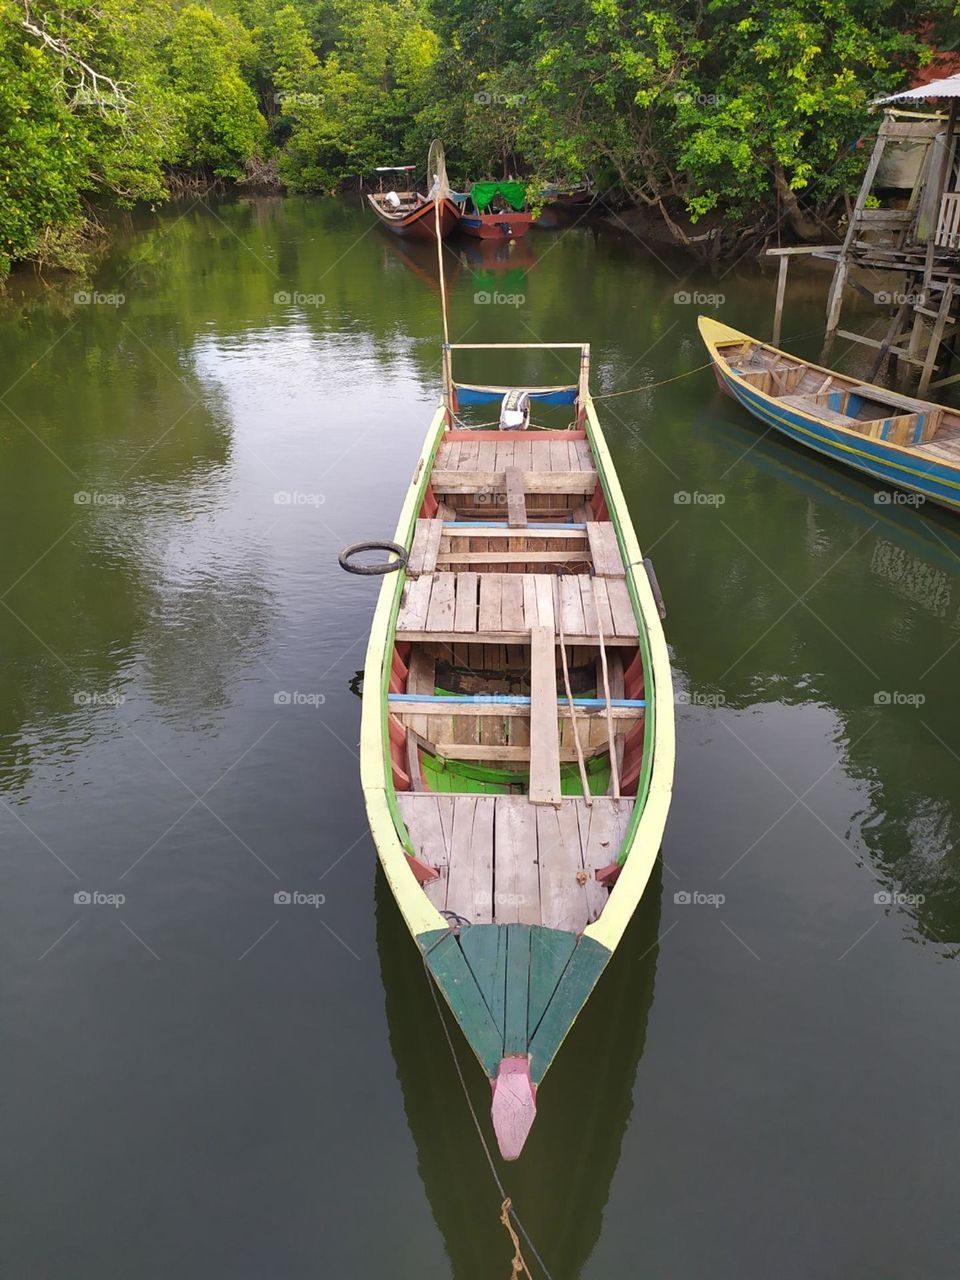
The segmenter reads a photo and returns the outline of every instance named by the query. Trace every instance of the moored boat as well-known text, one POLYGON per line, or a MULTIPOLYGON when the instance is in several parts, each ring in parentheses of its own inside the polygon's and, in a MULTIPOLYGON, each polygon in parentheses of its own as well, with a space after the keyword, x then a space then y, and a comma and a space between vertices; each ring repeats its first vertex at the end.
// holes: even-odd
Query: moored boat
POLYGON ((475 182, 468 192, 456 196, 461 207, 460 231, 477 238, 499 240, 517 238, 525 235, 533 221, 533 215, 527 207, 527 193, 524 183, 513 180, 475 182))
POLYGON ((879 387, 802 360, 707 317, 699 317, 699 328, 721 387, 764 424, 834 460, 853 467, 881 483, 891 485, 951 509, 960 509, 960 412, 879 387))
POLYGON ((453 354, 462 350, 501 353, 506 344, 444 348, 445 398, 429 428, 400 516, 394 545, 404 551, 380 590, 365 662, 361 738, 361 777, 370 826, 390 888, 427 967, 492 1085, 492 1123, 504 1158, 518 1157, 535 1118, 537 1089, 623 934, 652 873, 669 807, 675 761, 671 673, 652 568, 644 561, 589 393, 589 347, 565 343, 580 355, 577 383, 524 389, 455 382, 453 354), (464 428, 459 416, 473 406, 507 402, 504 419, 525 421, 531 405, 572 405, 575 419, 568 430, 464 428))
POLYGON ((367 201, 380 221, 398 236, 424 240, 445 239, 460 222, 460 206, 452 197, 447 179, 443 146, 435 139, 429 150, 427 166, 429 190, 425 196, 411 185, 416 166, 385 166, 377 169, 380 190, 367 194, 367 201), (398 189, 384 190, 384 185, 392 182, 398 189))

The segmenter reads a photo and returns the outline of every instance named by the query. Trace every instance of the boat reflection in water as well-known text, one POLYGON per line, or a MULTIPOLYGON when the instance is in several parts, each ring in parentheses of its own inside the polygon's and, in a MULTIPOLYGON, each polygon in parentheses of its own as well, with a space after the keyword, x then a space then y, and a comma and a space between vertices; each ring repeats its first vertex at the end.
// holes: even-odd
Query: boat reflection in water
MULTIPOLYGON (((785 492, 792 504, 804 504, 805 538, 798 539, 787 561, 782 555, 771 563, 787 582, 812 581, 842 559, 847 581, 857 584, 856 607, 827 620, 841 628, 844 646, 863 657, 862 696, 851 698, 849 670, 830 663, 813 672, 803 662, 805 633, 822 644, 822 624, 807 610, 794 610, 789 628, 774 628, 752 652, 752 662, 733 669, 723 678, 727 709, 738 710, 767 701, 818 702, 833 709, 845 741, 844 771, 867 785, 868 806, 857 817, 858 842, 862 841, 879 893, 890 893, 891 908, 909 921, 906 937, 939 946, 952 959, 960 942, 960 815, 956 800, 957 730, 953 703, 937 695, 939 667, 952 661, 960 635, 960 525, 955 517, 928 504, 922 513, 907 504, 878 500, 874 484, 771 434, 757 440, 749 426, 742 427, 729 420, 739 411, 717 392, 709 436, 729 458, 730 501, 750 502, 762 522, 766 495, 778 503, 781 520, 785 492), (921 703, 894 704, 890 688, 924 696, 921 703), (888 688, 877 689, 874 670, 888 688)), ((748 611, 753 602, 737 597, 736 574, 725 579, 726 608, 748 611)), ((687 671, 692 682, 708 680, 707 671, 687 671)), ((829 608, 829 596, 816 601, 817 614, 829 608)))
MULTIPOLYGON (((440 1000, 476 1114, 515 1208, 555 1280, 575 1280, 598 1241, 605 1206, 632 1110, 634 1087, 654 991, 661 906, 662 870, 658 859, 628 930, 577 1020, 538 1095, 538 1118, 519 1160, 506 1166, 499 1160, 490 1118, 490 1085, 475 1066, 471 1049, 440 1000)), ((440 1025, 428 978, 380 868, 376 880, 377 938, 390 1039, 422 1180, 450 1259, 452 1280, 487 1280, 508 1271, 511 1248, 499 1219, 500 1199, 477 1135, 440 1025)), ((536 1261, 524 1250, 528 1263, 537 1274, 536 1261)))

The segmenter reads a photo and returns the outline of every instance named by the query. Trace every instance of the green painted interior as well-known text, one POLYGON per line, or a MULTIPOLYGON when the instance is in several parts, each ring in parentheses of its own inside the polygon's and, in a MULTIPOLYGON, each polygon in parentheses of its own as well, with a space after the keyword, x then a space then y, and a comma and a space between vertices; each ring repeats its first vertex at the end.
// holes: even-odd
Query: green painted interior
MULTIPOLYGON (((421 758, 421 766, 424 782, 429 790, 442 793, 499 794, 525 794, 528 781, 528 771, 495 769, 457 760, 437 757, 424 752, 421 758)), ((587 761, 588 781, 592 795, 606 795, 610 781, 609 758, 597 756, 587 761)), ((577 763, 569 762, 561 765, 561 794, 576 796, 582 795, 582 786, 577 763)))

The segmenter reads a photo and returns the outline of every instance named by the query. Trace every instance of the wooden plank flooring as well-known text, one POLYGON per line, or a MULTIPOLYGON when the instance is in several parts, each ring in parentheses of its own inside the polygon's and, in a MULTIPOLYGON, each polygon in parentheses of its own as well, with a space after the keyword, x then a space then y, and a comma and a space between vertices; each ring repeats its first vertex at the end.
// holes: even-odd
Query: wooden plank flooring
POLYGON ((563 608, 564 632, 569 642, 597 641, 597 612, 607 646, 636 644, 638 627, 624 578, 599 578, 584 574, 505 574, 464 572, 452 573, 440 572, 421 576, 406 583, 397 625, 398 638, 452 642, 469 636, 480 641, 526 644, 533 626, 556 627, 557 614, 563 608))
POLYGON ((423 889, 436 907, 474 923, 527 924, 579 932, 600 915, 609 894, 597 880, 593 872, 616 861, 634 805, 633 798, 593 797, 589 807, 582 797, 564 797, 559 807, 531 805, 527 796, 442 795, 426 792, 398 792, 398 803, 419 860, 440 870, 440 878, 426 883, 423 889))
POLYGON ((556 472, 579 471, 590 472, 595 470, 589 443, 585 440, 559 440, 540 437, 536 431, 531 431, 528 439, 518 441, 501 439, 499 432, 476 431, 476 441, 441 443, 434 462, 434 471, 446 472, 459 471, 490 471, 503 472, 515 466, 522 472, 556 472))

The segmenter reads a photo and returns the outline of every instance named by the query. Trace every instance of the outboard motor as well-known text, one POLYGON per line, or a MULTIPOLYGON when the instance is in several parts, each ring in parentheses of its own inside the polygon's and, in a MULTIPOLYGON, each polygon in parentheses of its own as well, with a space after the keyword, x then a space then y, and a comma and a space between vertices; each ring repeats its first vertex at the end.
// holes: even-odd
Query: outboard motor
POLYGON ((400 198, 396 191, 392 191, 387 192, 384 198, 386 203, 393 209, 399 209, 402 203, 400 198))
POLYGON ((499 430, 527 430, 530 422, 530 396, 528 392, 521 390, 511 390, 504 396, 501 406, 499 425, 499 430))

